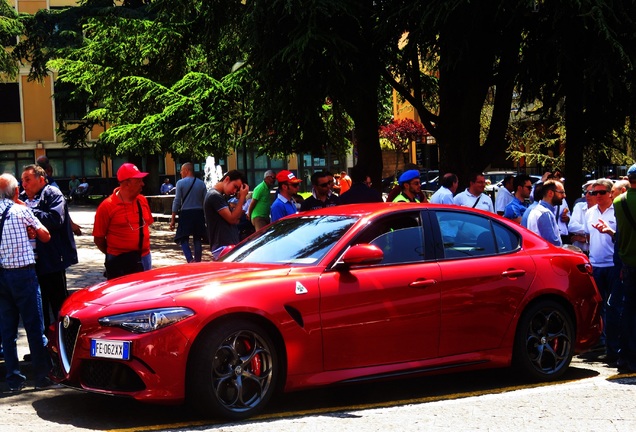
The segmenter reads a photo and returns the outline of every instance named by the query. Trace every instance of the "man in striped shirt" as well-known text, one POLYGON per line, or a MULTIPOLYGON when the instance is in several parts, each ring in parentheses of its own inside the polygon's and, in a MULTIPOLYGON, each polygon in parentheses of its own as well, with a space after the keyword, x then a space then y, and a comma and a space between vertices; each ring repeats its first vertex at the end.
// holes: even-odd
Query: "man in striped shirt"
POLYGON ((27 335, 35 378, 35 389, 51 387, 52 383, 47 376, 51 366, 45 347, 47 341, 45 337, 40 289, 35 269, 35 257, 29 238, 36 238, 43 242, 50 241, 50 235, 47 229, 24 203, 18 200, 19 189, 16 178, 9 174, 1 174, 0 179, 0 270, 0 331, 3 340, 6 372, 6 381, 11 391, 20 391, 24 386, 26 379, 20 372, 16 343, 18 335, 18 325, 20 316, 27 335))

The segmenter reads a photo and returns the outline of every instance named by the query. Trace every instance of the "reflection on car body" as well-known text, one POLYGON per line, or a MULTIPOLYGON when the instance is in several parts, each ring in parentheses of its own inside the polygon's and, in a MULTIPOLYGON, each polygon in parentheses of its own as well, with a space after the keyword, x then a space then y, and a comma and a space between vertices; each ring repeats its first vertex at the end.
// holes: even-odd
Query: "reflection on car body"
POLYGON ((261 410, 278 390, 290 391, 332 384, 512 365, 531 380, 557 380, 566 370, 573 355, 597 344, 601 330, 599 314, 600 297, 586 256, 552 246, 534 234, 493 214, 462 207, 421 204, 381 203, 335 207, 289 216, 260 230, 227 252, 218 262, 179 265, 127 276, 78 291, 65 302, 58 322, 54 325, 49 348, 55 365, 51 378, 65 385, 99 393, 127 396, 147 402, 176 403, 187 401, 205 414, 234 419, 248 418, 261 410))

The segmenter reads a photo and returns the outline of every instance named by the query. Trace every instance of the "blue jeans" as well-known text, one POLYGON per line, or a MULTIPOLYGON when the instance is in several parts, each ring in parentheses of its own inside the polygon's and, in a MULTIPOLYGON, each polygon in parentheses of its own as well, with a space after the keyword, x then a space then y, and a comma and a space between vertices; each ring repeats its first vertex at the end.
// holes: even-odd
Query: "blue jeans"
POLYGON ((607 336, 606 343, 606 352, 610 355, 616 355, 619 353, 623 339, 621 324, 624 306, 624 285, 621 279, 619 266, 616 266, 616 273, 619 275, 614 280, 606 305, 606 311, 605 332, 607 336))
POLYGON ((607 352, 613 354, 617 353, 619 346, 619 331, 610 324, 609 330, 607 325, 608 321, 613 324, 620 321, 620 314, 616 316, 617 313, 621 313, 615 308, 610 308, 607 303, 611 293, 620 282, 620 270, 615 266, 609 267, 593 267, 593 276, 603 299, 601 312, 604 323, 603 340, 607 348, 607 352))
POLYGON ((141 262, 145 271, 151 270, 152 268, 152 262, 151 253, 150 253, 145 256, 142 256, 141 262))
POLYGON ((194 259, 190 248, 188 238, 182 241, 180 245, 184 254, 185 259, 186 257, 186 262, 190 263, 194 260, 194 262, 201 262, 202 258, 202 253, 203 249, 202 246, 202 242, 200 238, 195 237, 193 238, 194 254, 194 259))
POLYGON ((27 336, 36 382, 46 377, 51 367, 51 362, 46 351, 47 340, 44 334, 44 328, 42 311, 41 294, 34 267, 31 266, 19 269, 0 269, 0 333, 2 337, 4 351, 6 372, 6 383, 13 388, 19 387, 26 379, 20 372, 17 350, 17 345, 19 318, 21 317, 27 336))

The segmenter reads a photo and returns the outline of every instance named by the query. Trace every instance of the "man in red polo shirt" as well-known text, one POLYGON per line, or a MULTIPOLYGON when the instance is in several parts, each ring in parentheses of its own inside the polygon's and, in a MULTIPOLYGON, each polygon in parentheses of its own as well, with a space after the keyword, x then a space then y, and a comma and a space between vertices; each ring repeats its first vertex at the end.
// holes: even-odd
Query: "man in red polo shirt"
MULTIPOLYGON (((149 173, 141 172, 134 164, 126 163, 118 169, 117 176, 120 186, 115 189, 112 195, 105 199, 99 206, 96 212, 93 231, 94 241, 99 250, 106 255, 106 263, 124 254, 129 253, 140 252, 142 269, 147 271, 152 267, 149 236, 149 226, 154 220, 146 198, 140 194, 144 185, 143 178, 149 173)), ((107 264, 107 277, 110 278, 133 272, 123 269, 125 263, 122 263, 120 272, 110 270, 107 264)))

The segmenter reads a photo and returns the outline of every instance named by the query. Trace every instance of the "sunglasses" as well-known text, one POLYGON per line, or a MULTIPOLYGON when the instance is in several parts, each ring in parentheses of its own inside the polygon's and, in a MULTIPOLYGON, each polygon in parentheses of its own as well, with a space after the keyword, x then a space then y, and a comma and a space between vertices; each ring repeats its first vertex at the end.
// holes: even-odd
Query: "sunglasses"
POLYGON ((333 185, 334 183, 334 181, 329 181, 327 182, 318 184, 318 186, 323 187, 328 187, 329 185, 333 185))
POLYGON ((601 195, 605 195, 610 192, 606 190, 601 190, 597 191, 592 191, 589 193, 593 196, 601 195))

